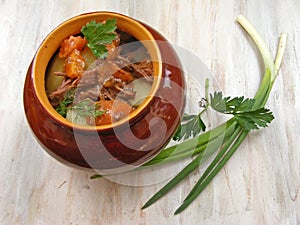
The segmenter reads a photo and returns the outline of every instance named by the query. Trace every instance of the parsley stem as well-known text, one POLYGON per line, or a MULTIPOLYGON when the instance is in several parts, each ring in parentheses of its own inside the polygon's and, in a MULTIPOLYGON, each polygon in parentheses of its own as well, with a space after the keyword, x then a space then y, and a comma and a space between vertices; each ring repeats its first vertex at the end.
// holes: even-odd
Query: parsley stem
POLYGON ((205 80, 205 99, 206 103, 204 109, 197 115, 201 116, 206 110, 207 112, 207 110, 210 105, 209 100, 208 102, 209 96, 209 80, 207 77, 205 80))
POLYGON ((209 96, 209 80, 207 77, 205 80, 205 97, 208 102, 209 96))

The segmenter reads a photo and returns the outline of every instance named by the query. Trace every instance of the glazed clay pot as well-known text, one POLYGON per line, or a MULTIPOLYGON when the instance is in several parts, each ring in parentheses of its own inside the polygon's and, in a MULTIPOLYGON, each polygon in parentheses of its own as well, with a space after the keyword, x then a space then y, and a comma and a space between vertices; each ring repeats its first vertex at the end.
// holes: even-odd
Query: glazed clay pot
POLYGON ((158 154, 168 143, 180 122, 180 118, 183 112, 185 97, 185 86, 183 73, 180 62, 173 48, 160 33, 149 26, 126 16, 120 14, 108 12, 95 12, 77 16, 70 19, 61 24, 50 33, 41 44, 28 70, 24 87, 24 105, 26 117, 35 137, 44 149, 52 156, 63 163, 80 168, 92 168, 103 174, 109 174, 127 171, 150 160, 158 154), (49 103, 45 88, 45 77, 47 66, 52 57, 59 47, 62 40, 72 35, 79 34, 81 27, 92 20, 100 21, 117 18, 117 28, 133 36, 144 44, 153 62, 154 72, 154 80, 150 95, 146 99, 128 118, 109 125, 99 126, 82 126, 74 124, 61 117, 49 103))

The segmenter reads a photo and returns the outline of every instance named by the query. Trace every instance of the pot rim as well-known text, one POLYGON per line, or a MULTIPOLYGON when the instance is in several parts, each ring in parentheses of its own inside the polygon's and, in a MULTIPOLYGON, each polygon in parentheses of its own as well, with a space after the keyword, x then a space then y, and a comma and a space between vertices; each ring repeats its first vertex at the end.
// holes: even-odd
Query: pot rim
POLYGON ((115 12, 99 11, 97 12, 93 12, 77 15, 61 23, 49 33, 40 45, 35 55, 32 66, 32 72, 33 85, 35 94, 42 106, 50 116, 53 119, 60 124, 68 128, 83 131, 106 131, 132 122, 136 119, 148 108, 159 88, 162 76, 162 63, 160 50, 154 38, 148 29, 138 21, 127 16, 115 12), (154 77, 151 90, 148 96, 139 107, 129 114, 129 116, 113 123, 99 126, 85 126, 73 123, 69 121, 58 113, 56 111, 51 105, 46 94, 45 81, 46 71, 48 64, 63 40, 71 35, 75 35, 80 33, 80 28, 88 22, 95 19, 98 22, 116 17, 118 29, 125 31, 136 38, 137 40, 141 41, 149 53, 154 69, 154 77), (67 32, 64 31, 67 27, 67 32))

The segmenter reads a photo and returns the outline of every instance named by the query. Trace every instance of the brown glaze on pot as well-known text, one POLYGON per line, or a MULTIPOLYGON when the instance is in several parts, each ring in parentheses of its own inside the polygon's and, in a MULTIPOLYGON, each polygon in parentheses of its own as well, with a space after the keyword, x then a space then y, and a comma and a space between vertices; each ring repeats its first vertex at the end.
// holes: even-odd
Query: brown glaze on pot
MULTIPOLYGON (((175 52, 172 47, 160 33, 146 25, 136 21, 146 28, 157 42, 161 57, 162 62, 160 82, 157 90, 153 93, 154 97, 150 99, 142 110, 128 121, 114 127, 103 129, 96 127, 93 129, 82 129, 75 126, 71 127, 67 125, 61 120, 54 117, 40 100, 37 94, 35 81, 33 75, 33 62, 29 67, 26 78, 24 88, 24 106, 27 119, 30 126, 36 138, 46 151, 55 158, 64 163, 85 168, 91 168, 96 169, 105 174, 121 172, 132 169, 132 166, 138 166, 150 160, 161 151, 169 141, 176 130, 183 112, 185 97, 185 85, 183 73, 180 62, 175 52)), ((121 14, 111 13, 111 17, 121 14)))

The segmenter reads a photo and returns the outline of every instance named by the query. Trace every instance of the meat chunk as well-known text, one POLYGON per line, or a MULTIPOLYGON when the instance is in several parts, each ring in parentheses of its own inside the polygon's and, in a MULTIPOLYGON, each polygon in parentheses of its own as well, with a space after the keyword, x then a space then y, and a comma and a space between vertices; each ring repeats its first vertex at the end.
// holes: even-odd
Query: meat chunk
POLYGON ((131 69, 132 68, 134 75, 138 78, 144 77, 147 81, 152 82, 153 80, 153 66, 151 61, 149 60, 143 60, 143 61, 133 64, 130 65, 131 69))
POLYGON ((67 77, 62 81, 62 83, 56 90, 51 93, 48 97, 49 100, 51 105, 55 108, 59 105, 59 103, 63 100, 66 93, 70 88, 76 87, 78 82, 80 78, 76 79, 72 79, 67 77))
POLYGON ((87 98, 91 99, 91 100, 95 101, 99 98, 103 99, 104 95, 102 95, 103 92, 101 91, 103 88, 110 88, 114 91, 107 91, 107 89, 104 91, 105 95, 109 98, 114 97, 120 92, 120 88, 124 87, 125 85, 133 80, 133 78, 131 74, 121 69, 116 64, 111 61, 106 61, 101 62, 102 63, 91 70, 84 71, 83 75, 78 85, 77 94, 76 92, 75 101, 78 102, 87 98), (114 87, 118 86, 118 88, 114 87))

